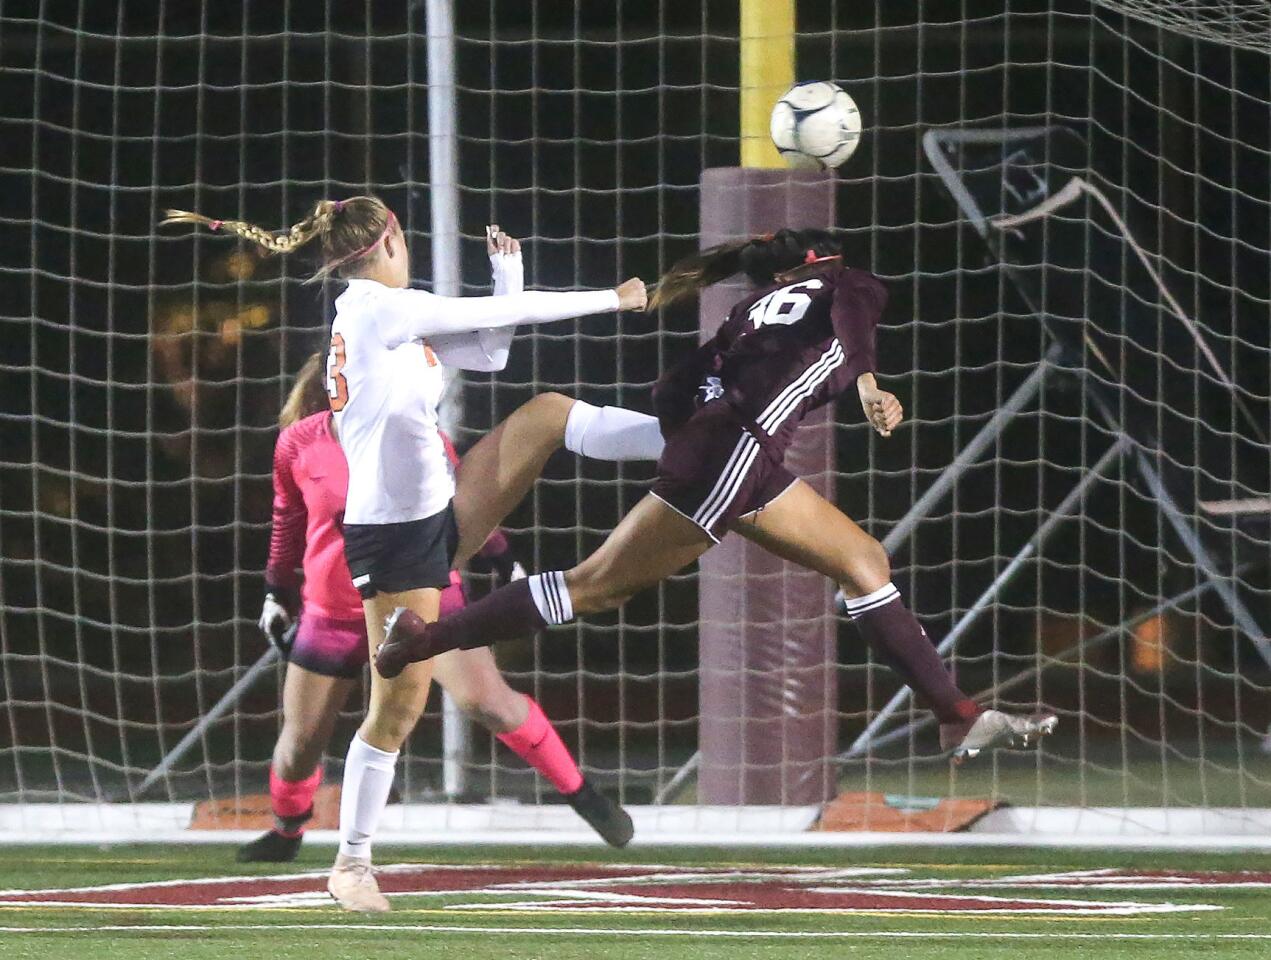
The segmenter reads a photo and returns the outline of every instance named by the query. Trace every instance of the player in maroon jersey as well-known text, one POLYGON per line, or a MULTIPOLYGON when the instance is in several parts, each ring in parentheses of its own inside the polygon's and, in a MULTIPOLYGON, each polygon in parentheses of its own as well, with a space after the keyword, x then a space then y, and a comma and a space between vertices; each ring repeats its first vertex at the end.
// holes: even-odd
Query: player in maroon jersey
MULTIPOLYGON (((347 462, 336 438, 324 380, 326 354, 316 354, 303 366, 281 414, 274 461, 274 504, 265 596, 259 626, 288 662, 283 689, 283 723, 270 765, 269 790, 276 826, 238 851, 239 862, 285 862, 296 857, 322 776, 321 761, 341 708, 360 680, 370 654, 360 598, 346 563, 342 525, 349 479, 347 462), (298 616, 300 624, 290 645, 282 639, 291 621, 298 616)), ((590 785, 537 702, 508 686, 489 651, 468 651, 438 660, 433 675, 461 709, 542 774, 607 842, 620 847, 631 839, 631 820, 619 806, 590 785)), ((524 576, 502 531, 496 529, 478 554, 482 564, 509 582, 524 576)), ((459 573, 451 571, 451 583, 441 594, 441 611, 450 613, 467 603, 459 573)), ((448 457, 456 465, 460 458, 443 433, 448 457)))
POLYGON ((887 299, 884 285, 870 273, 844 266, 837 240, 829 232, 781 230, 778 234, 712 248, 678 263, 662 279, 649 307, 664 306, 734 274, 744 273, 757 289, 739 302, 714 337, 660 379, 654 399, 666 443, 652 490, 623 520, 596 552, 572 569, 536 575, 496 591, 466 609, 427 625, 407 609, 395 610, 375 662, 382 675, 393 677, 411 662, 516 637, 581 614, 611 609, 696 560, 730 530, 780 556, 833 578, 846 595, 849 614, 872 649, 930 704, 940 722, 942 745, 960 759, 1013 742, 1026 743, 1054 729, 1056 716, 1021 717, 982 708, 959 690, 921 626, 904 605, 891 579, 888 557, 880 543, 783 466, 783 457, 803 416, 854 388, 870 424, 885 438, 901 423, 903 412, 897 397, 879 387, 875 378, 875 329, 887 299))

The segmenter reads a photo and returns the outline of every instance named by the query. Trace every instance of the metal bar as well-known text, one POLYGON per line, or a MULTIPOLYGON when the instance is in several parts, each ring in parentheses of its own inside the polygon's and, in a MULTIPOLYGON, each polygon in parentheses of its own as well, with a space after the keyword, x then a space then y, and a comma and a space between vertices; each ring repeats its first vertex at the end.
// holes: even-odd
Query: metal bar
MULTIPOLYGON (((1053 662, 1063 662, 1074 657, 1080 652, 1095 647, 1130 631, 1140 624, 1215 587, 1214 581, 1206 580, 1117 625, 1108 628, 1093 637, 1080 641, 1072 647, 1050 658, 1053 662)), ((894 729, 872 740, 871 746, 876 747, 884 746, 930 725, 934 720, 934 716, 928 714, 918 719, 894 729)), ((1016 684, 1032 677, 1043 668, 1031 667, 1013 676, 999 684, 977 694, 977 698, 995 695, 1016 684)), ((840 755, 839 760, 851 759, 846 753, 840 755)))
MULTIPOLYGON (((961 637, 990 605, 1003 588, 1023 566, 1055 528, 1068 517, 1077 506, 1087 490, 1123 451, 1128 441, 1122 435, 1100 458, 1048 517, 1045 521, 937 646, 937 651, 942 654, 953 648, 961 637)), ((873 736, 913 693, 909 687, 901 687, 841 757, 847 760, 859 755, 870 746, 873 736)))
POLYGON ((1135 444, 1135 457, 1138 468, 1163 511, 1169 523, 1194 559, 1197 566, 1212 583, 1217 594, 1231 614, 1237 626, 1249 639, 1267 664, 1271 666, 1271 639, 1239 596, 1230 577, 1226 576, 1219 570, 1199 536, 1189 523, 1143 449, 1135 444))
POLYGON ((954 486, 969 467, 980 458, 1004 430, 1011 420, 1032 402, 1062 351, 1058 344, 1053 344, 1036 367, 950 464, 882 540, 882 544, 890 555, 906 541, 918 524, 954 486))
POLYGON ((690 758, 656 794, 653 801, 654 805, 662 805, 672 798, 678 790, 699 767, 701 759, 701 750, 693 754, 690 758))
POLYGON ((232 708, 257 679, 271 668, 278 657, 278 650, 272 644, 199 720, 147 775, 138 788, 135 795, 139 797, 169 772, 172 768, 202 736, 209 727, 232 708))
MULTIPOLYGON (((425 15, 428 95, 429 192, 432 230, 432 292, 444 296, 460 296, 460 216, 459 205, 454 0, 426 0, 425 15)), ((470 725, 449 695, 443 691, 442 729, 443 739, 442 773, 444 794, 453 798, 465 792, 468 760, 471 753, 470 725)), ((453 434, 463 421, 463 383, 457 372, 448 383, 440 418, 442 428, 453 434)))

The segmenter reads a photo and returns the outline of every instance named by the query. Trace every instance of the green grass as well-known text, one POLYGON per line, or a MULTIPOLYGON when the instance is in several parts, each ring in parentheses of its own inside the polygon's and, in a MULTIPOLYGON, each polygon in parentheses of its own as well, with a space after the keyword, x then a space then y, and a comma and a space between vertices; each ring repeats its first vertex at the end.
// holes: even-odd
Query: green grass
MULTIPOLYGON (((1222 911, 1128 916, 1038 918, 1012 913, 987 916, 853 913, 820 914, 766 913, 697 915, 645 912, 605 915, 573 911, 547 914, 508 909, 475 913, 445 908, 450 901, 411 896, 395 897, 393 913, 372 917, 349 916, 328 905, 227 910, 0 907, 0 928, 27 928, 34 932, 0 932, 0 958, 23 958, 252 958, 320 960, 373 957, 540 958, 544 960, 708 958, 884 957, 1019 958, 1070 956, 1082 958, 1261 957, 1271 954, 1271 890, 1194 888, 1183 890, 992 890, 997 896, 1221 904, 1222 911), (161 926, 193 926, 205 929, 163 931, 161 926)), ((523 847, 500 849, 380 849, 380 862, 536 864, 590 862, 766 867, 793 865, 906 867, 915 876, 951 880, 1098 868, 1271 871, 1271 854, 1173 854, 1031 850, 873 848, 861 850, 801 850, 641 849, 620 853, 523 847)), ((331 848, 306 847, 296 865, 244 867, 234 863, 232 847, 0 847, 0 889, 28 889, 323 869, 330 863, 331 848)))

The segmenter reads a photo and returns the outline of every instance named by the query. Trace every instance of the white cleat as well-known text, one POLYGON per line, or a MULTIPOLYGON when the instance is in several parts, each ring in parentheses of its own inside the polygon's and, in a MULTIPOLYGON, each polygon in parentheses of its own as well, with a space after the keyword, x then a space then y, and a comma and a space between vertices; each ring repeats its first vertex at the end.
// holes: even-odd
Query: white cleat
POLYGON ((953 751, 953 759, 956 764, 977 756, 982 752, 1005 747, 1028 747, 1056 729, 1058 719, 1055 714, 1046 713, 1029 716, 1012 715, 997 710, 989 709, 980 714, 970 725, 953 751))
POLYGON ((389 902, 379 890, 369 858, 354 857, 338 854, 327 884, 328 892, 344 910, 367 913, 387 912, 391 909, 389 902))

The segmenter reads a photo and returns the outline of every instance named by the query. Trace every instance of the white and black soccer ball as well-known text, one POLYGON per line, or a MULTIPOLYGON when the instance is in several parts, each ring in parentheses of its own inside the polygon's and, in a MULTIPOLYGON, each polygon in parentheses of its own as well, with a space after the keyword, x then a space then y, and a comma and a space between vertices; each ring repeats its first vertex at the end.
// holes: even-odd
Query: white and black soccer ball
POLYGON ((774 144, 789 166, 802 169, 837 168, 856 151, 861 135, 861 118, 859 110, 850 95, 836 84, 828 81, 809 81, 796 84, 777 101, 771 114, 770 133, 774 144))

